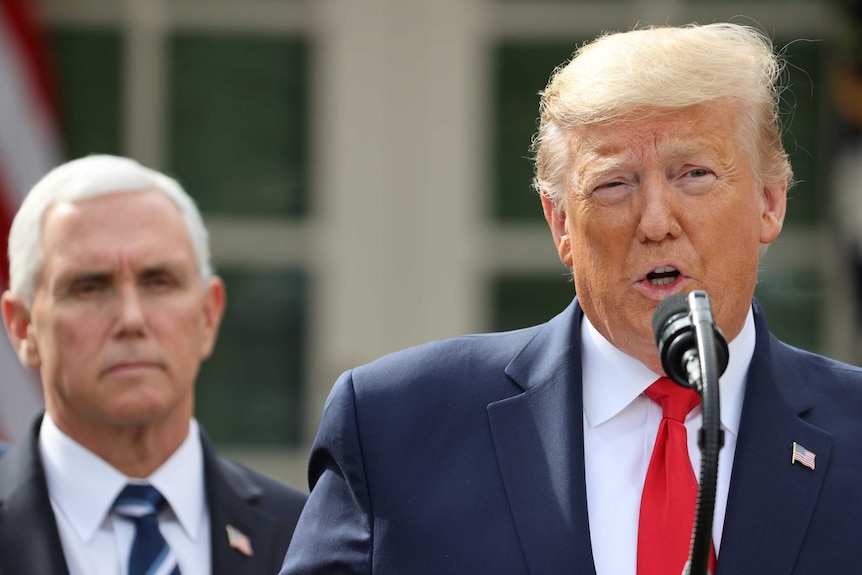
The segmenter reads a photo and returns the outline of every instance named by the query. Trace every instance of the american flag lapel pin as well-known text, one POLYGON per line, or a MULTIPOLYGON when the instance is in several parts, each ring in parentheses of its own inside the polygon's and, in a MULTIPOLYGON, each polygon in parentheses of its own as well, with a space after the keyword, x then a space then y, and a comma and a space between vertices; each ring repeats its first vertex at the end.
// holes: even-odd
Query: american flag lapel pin
POLYGON ((813 452, 808 450, 804 447, 796 442, 793 442, 792 449, 792 464, 798 463, 812 470, 815 470, 815 460, 816 454, 813 452))
POLYGON ((249 558, 253 555, 253 551, 250 540, 243 532, 229 524, 226 527, 229 545, 233 548, 249 558))

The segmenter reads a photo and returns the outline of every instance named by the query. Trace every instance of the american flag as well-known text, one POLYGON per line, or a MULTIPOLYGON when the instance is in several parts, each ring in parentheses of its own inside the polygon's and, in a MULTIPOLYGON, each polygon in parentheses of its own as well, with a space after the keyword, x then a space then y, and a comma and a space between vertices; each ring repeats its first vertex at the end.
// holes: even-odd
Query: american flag
POLYGON ((816 454, 812 452, 795 442, 794 441, 792 451, 793 451, 792 464, 797 462, 813 470, 815 467, 815 460, 816 454))
MULTIPOLYGON (((7 238, 12 217, 28 189, 51 168, 59 163, 61 157, 58 132, 57 107, 44 45, 32 9, 33 3, 29 0, 0 0, 0 289, 5 290, 8 284, 7 238)), ((25 432, 33 416, 42 408, 43 400, 38 375, 22 367, 4 329, 0 331, 0 440, 15 441, 25 432)))
POLYGON ((246 556, 250 557, 253 555, 253 551, 250 540, 247 535, 246 535, 238 529, 228 523, 226 528, 230 546, 246 556))

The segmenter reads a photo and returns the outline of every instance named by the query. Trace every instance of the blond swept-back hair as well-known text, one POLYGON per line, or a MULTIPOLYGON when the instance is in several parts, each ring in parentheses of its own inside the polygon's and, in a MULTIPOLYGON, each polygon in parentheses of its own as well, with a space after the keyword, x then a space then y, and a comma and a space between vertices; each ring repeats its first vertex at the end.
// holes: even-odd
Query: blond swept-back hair
POLYGON ((34 185, 22 203, 12 222, 8 242, 10 292, 24 300, 29 308, 35 297, 37 279, 44 259, 42 244, 42 226, 45 215, 51 207, 59 203, 73 203, 101 195, 151 190, 164 193, 176 204, 190 237, 200 278, 204 280, 213 274, 208 234, 201 215, 194 201, 175 180, 128 158, 108 155, 92 155, 65 163, 53 169, 34 185))
POLYGON ((558 207, 570 182, 571 147, 581 126, 624 122, 627 116, 637 110, 682 108, 719 100, 729 101, 739 113, 740 143, 750 155, 755 173, 761 182, 792 182, 792 170, 782 142, 778 105, 782 89, 779 83, 784 66, 769 38, 753 27, 730 23, 673 27, 651 27, 604 35, 578 49, 570 61, 556 69, 541 97, 539 129, 532 146, 535 162, 534 188, 558 207))

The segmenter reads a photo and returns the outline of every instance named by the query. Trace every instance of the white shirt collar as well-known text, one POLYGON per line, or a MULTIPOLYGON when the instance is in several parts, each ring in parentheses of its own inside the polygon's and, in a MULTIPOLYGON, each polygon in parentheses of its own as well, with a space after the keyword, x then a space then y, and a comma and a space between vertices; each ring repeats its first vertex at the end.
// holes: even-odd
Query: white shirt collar
MULTIPOLYGON (((583 366, 583 394, 585 420, 590 427, 596 427, 618 414, 640 395, 659 377, 642 363, 616 348, 598 332, 585 315, 581 327, 583 366)), ((739 427, 746 374, 753 354, 756 336, 752 311, 749 309, 742 331, 729 345, 729 363, 725 372, 720 378, 720 418, 724 428, 738 436, 739 427)))
MULTIPOLYGON (((61 431, 46 412, 42 420, 39 437, 39 446, 49 493, 52 501, 83 541, 90 541, 109 513, 115 499, 125 485, 132 480, 61 431)), ((202 515, 206 512, 202 449, 197 422, 192 418, 188 436, 176 451, 146 480, 160 491, 166 499, 177 519, 190 538, 195 539, 199 536, 202 515)))
POLYGON ((197 539, 200 526, 203 525, 201 517, 206 511, 206 492, 203 468, 203 454, 197 420, 191 419, 189 435, 176 451, 148 478, 148 482, 158 489, 164 496, 183 528, 191 539, 197 539))

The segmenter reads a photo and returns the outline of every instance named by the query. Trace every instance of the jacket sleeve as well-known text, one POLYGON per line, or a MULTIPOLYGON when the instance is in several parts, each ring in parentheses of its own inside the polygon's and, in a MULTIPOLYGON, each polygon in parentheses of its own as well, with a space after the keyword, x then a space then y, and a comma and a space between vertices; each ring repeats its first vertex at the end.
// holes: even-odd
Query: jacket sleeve
POLYGON ((311 491, 286 555, 280 575, 371 574, 373 528, 370 498, 368 492, 358 426, 352 372, 348 371, 338 379, 326 402, 320 427, 312 449, 309 464, 309 483, 311 491))

